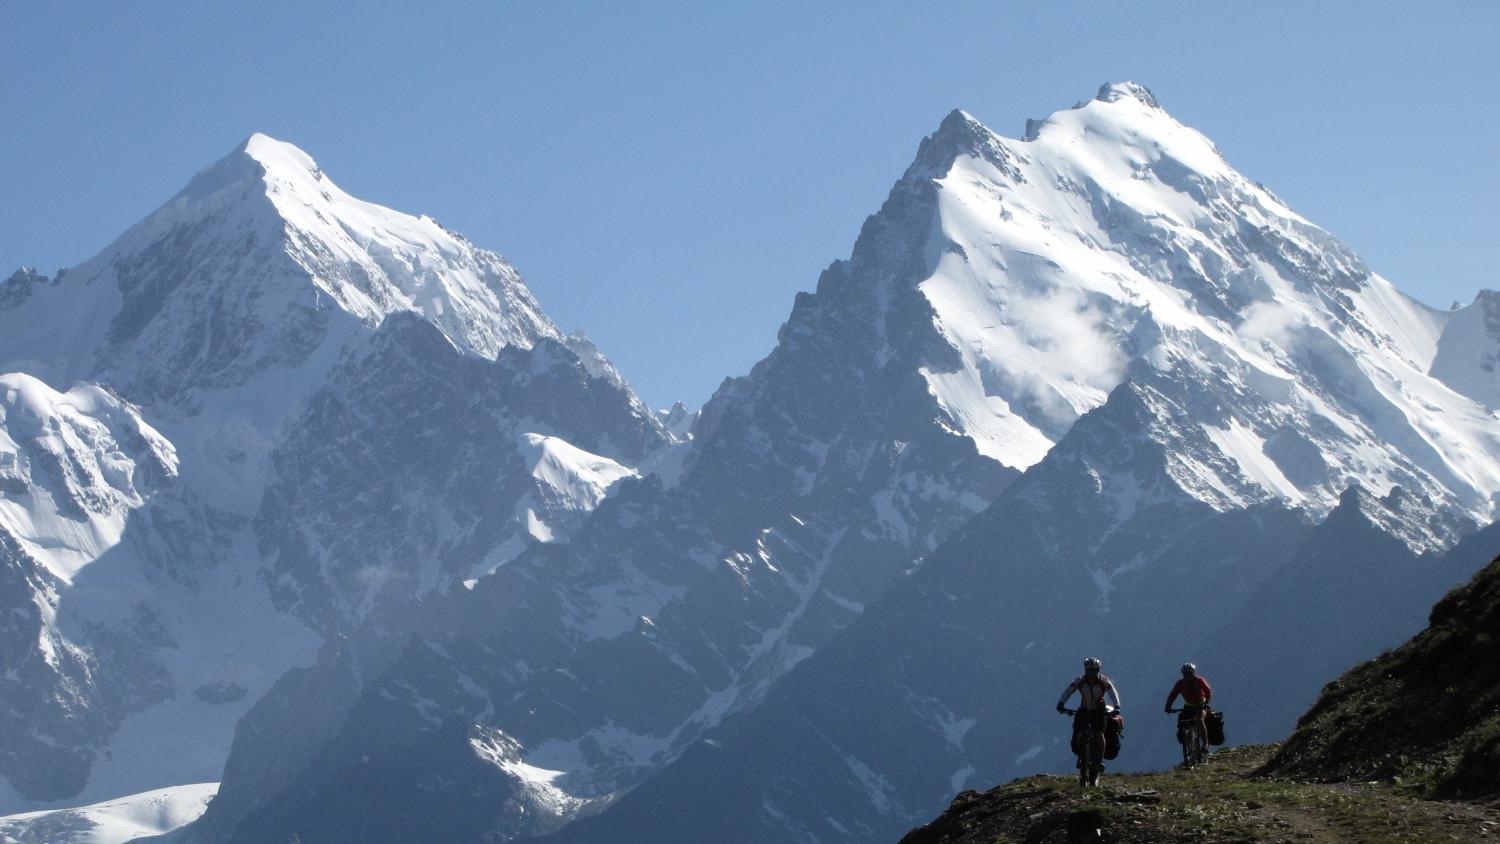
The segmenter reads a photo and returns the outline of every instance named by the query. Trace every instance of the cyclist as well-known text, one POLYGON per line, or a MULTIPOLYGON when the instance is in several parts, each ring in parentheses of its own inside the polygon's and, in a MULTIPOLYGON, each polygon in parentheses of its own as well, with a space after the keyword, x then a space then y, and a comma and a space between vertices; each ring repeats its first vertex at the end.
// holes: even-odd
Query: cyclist
POLYGON ((1197 674, 1196 666, 1191 662, 1181 665, 1181 677, 1172 688, 1164 708, 1167 713, 1172 713, 1172 704, 1180 694, 1185 704, 1179 717, 1179 727, 1190 726, 1202 740, 1205 756, 1208 752, 1206 717, 1212 696, 1212 688, 1206 680, 1197 674))
MULTIPOLYGON (((1084 674, 1070 683, 1059 700, 1056 708, 1059 713, 1065 713, 1067 700, 1076 692, 1080 697, 1080 704, 1074 716, 1072 746, 1077 750, 1080 736, 1087 725, 1093 724, 1094 732, 1094 746, 1092 759, 1103 759, 1105 743, 1106 694, 1111 698, 1117 711, 1123 709, 1117 687, 1109 678, 1101 673, 1100 659, 1090 657, 1084 661, 1084 674)), ((1091 772, 1091 776, 1096 777, 1096 772, 1091 772)), ((1096 767, 1102 770, 1102 763, 1096 767)))

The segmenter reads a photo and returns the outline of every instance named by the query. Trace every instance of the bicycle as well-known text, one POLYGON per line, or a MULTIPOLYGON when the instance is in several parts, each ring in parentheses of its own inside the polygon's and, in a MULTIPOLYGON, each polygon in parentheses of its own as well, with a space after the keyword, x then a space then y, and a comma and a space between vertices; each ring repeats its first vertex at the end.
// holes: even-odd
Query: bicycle
MULTIPOLYGON (((1199 721, 1186 721, 1179 717, 1178 722, 1178 737, 1182 748, 1184 768, 1190 768, 1206 760, 1208 756, 1208 748, 1205 736, 1198 728, 1199 721)), ((1179 714, 1185 711, 1186 707, 1167 710, 1169 714, 1179 714)))
MULTIPOLYGON (((1077 754, 1080 788, 1098 787, 1099 778, 1104 769, 1102 758, 1101 742, 1096 742, 1097 730, 1092 719, 1088 719, 1080 733, 1080 748, 1077 754)), ((1075 716, 1079 710, 1063 708, 1061 714, 1075 716)))

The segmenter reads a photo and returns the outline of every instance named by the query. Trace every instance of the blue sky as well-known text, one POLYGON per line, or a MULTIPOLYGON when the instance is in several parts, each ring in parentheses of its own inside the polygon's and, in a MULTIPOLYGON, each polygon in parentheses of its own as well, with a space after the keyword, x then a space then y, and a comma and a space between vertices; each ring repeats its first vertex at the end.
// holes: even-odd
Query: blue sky
POLYGON ((434 218, 510 258, 561 326, 588 330, 651 404, 702 403, 724 376, 742 374, 768 351, 797 291, 811 289, 828 262, 847 256, 859 227, 946 112, 961 106, 1004 135, 1018 136, 1025 122, 1087 98, 1106 80, 1136 79, 1148 85, 1172 114, 1212 137, 1231 163, 1344 240, 1402 289, 1440 307, 1500 283, 1489 254, 1497 239, 1500 150, 1500 3, 697 3, 28 3, 0 0, 0 276, 25 263, 49 272, 89 257, 254 130, 303 146, 335 181, 356 196, 434 218))

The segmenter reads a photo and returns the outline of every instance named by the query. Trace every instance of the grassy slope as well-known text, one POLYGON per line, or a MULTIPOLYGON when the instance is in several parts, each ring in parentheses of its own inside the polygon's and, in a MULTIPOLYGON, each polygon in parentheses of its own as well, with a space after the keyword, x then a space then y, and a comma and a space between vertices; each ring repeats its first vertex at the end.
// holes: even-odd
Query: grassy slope
POLYGON ((1312 783, 1255 774, 1276 750, 1276 746, 1248 746, 1224 750, 1195 770, 1106 776, 1098 789, 1081 790, 1073 778, 1038 776, 1018 780, 985 793, 964 792, 938 820, 907 835, 901 844, 1060 844, 1072 841, 1096 841, 1141 844, 1200 842, 1422 842, 1500 840, 1500 807, 1475 803, 1448 803, 1422 799, 1391 783, 1312 783))
POLYGON ((1400 647, 1355 668, 1326 687, 1317 703, 1299 720, 1298 728, 1267 766, 1270 772, 1326 781, 1397 778, 1418 793, 1443 798, 1500 799, 1500 559, 1480 571, 1470 583, 1452 591, 1433 608, 1428 629, 1400 647))

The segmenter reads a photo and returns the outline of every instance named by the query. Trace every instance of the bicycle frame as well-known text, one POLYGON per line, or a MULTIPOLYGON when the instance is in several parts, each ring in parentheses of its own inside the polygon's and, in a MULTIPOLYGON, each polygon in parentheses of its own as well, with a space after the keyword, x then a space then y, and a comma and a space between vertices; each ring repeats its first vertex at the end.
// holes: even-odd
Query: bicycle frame
MULTIPOLYGON (((1076 755, 1080 786, 1086 788, 1097 784, 1097 772, 1102 774, 1103 766, 1102 752, 1097 745, 1096 739, 1099 733, 1091 719, 1080 732, 1080 750, 1076 755)), ((1073 709, 1062 709, 1063 714, 1076 717, 1078 710, 1073 709)))
MULTIPOLYGON (((1199 729, 1202 725, 1201 721, 1184 722, 1179 718, 1179 740, 1182 748, 1183 758, 1183 767, 1190 768, 1207 759, 1207 741, 1203 731, 1199 729)), ((1178 714, 1183 712, 1185 708, 1167 710, 1173 714, 1178 714)))

